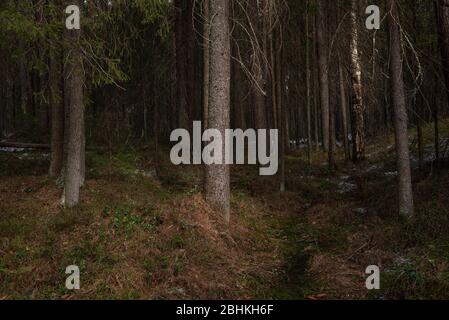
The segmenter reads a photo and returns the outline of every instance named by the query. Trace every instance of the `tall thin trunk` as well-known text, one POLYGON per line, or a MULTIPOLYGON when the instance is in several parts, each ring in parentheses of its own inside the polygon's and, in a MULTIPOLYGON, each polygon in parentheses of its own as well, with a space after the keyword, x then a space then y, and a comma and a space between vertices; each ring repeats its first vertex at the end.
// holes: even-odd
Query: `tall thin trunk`
POLYGON ((5 107, 5 115, 6 113, 5 120, 5 129, 6 137, 8 137, 13 133, 14 129, 14 122, 13 111, 14 107, 13 94, 13 80, 9 71, 7 71, 5 77, 6 77, 5 82, 5 107))
MULTIPOLYGON (((254 103, 254 121, 256 129, 266 129, 267 127, 265 99, 265 92, 266 78, 265 69, 263 61, 263 50, 259 46, 259 42, 257 39, 253 39, 254 44, 251 59, 251 71, 254 78, 251 84, 251 90, 254 103)), ((252 25, 253 33, 253 37, 258 37, 260 32, 260 25, 258 1, 256 0, 251 0, 249 4, 250 8, 250 15, 253 20, 252 25)))
POLYGON ((340 108, 342 123, 342 127, 343 141, 345 156, 345 160, 348 161, 350 157, 348 137, 348 132, 347 109, 347 103, 345 86, 345 82, 343 70, 340 57, 338 62, 339 74, 340 97, 340 108))
POLYGON ((316 32, 319 77, 320 87, 320 96, 322 119, 322 127, 323 147, 326 152, 329 147, 329 79, 328 56, 328 52, 326 36, 327 33, 325 9, 325 0, 317 0, 316 32))
MULTIPOLYGON (((440 157, 440 146, 439 119, 439 105, 438 94, 439 94, 438 90, 439 87, 435 85, 434 100, 434 106, 432 111, 432 115, 434 127, 434 142, 435 154, 435 158, 437 161, 440 157)), ((435 79, 435 84, 438 80, 439 79, 435 79)))
POLYGON ((62 66, 60 62, 61 57, 58 53, 50 55, 49 74, 50 96, 51 120, 51 159, 49 171, 50 177, 55 178, 59 176, 63 165, 64 141, 64 107, 61 86, 61 76, 62 66))
POLYGON ((81 135, 82 135, 81 139, 80 154, 81 152, 80 159, 80 187, 82 187, 85 185, 85 181, 86 167, 85 168, 86 160, 86 139, 85 118, 84 110, 83 112, 81 135))
POLYGON ((359 47, 358 13, 358 0, 352 0, 351 19, 352 26, 351 39, 351 44, 350 48, 351 52, 351 67, 352 89, 352 107, 351 111, 352 129, 353 155, 353 161, 357 163, 365 158, 365 108, 363 102, 362 68, 359 47))
MULTIPOLYGON (((274 66, 276 75, 274 81, 276 89, 277 112, 279 135, 280 146, 279 150, 280 180, 280 193, 285 192, 286 188, 285 173, 285 157, 286 149, 288 142, 288 130, 286 118, 286 109, 283 103, 283 99, 282 62, 282 44, 280 41, 281 38, 279 34, 279 37, 275 37, 278 42, 278 47, 274 49, 276 50, 275 59, 275 64, 274 66)), ((278 27, 279 33, 282 31, 281 26, 278 27)))
MULTIPOLYGON (((417 88, 416 92, 413 96, 412 100, 415 117, 415 121, 417 129, 418 156, 419 158, 419 168, 422 169, 424 165, 424 155, 423 134, 422 125, 423 127, 422 114, 422 103, 423 101, 421 88, 417 88)), ((418 0, 414 0, 412 4, 412 15, 413 37, 413 43, 418 43, 417 37, 418 33, 418 24, 417 26, 418 18, 417 14, 418 6, 418 0)), ((418 66, 414 66, 414 73, 420 72, 418 66)))
POLYGON ((271 67, 271 90, 272 106, 273 124, 273 128, 279 128, 278 110, 277 103, 277 96, 276 92, 277 92, 275 80, 276 78, 276 67, 275 63, 276 61, 275 54, 275 50, 274 27, 274 1, 268 1, 268 10, 269 22, 268 26, 269 30, 268 36, 269 46, 270 61, 271 67))
MULTIPOLYGON (((39 101, 39 126, 42 134, 46 134, 48 131, 49 110, 49 106, 45 99, 40 98, 39 101)), ((37 74, 37 78, 39 85, 39 89, 40 93, 44 96, 47 90, 46 83, 47 85, 47 79, 46 74, 37 74)), ((41 61, 46 61, 47 51, 42 48, 40 43, 39 46, 38 53, 41 61)))
POLYGON ((307 1, 306 6, 306 15, 305 19, 306 27, 306 42, 305 46, 306 58, 306 98, 307 120, 307 135, 308 157, 308 161, 311 165, 312 157, 312 149, 311 114, 311 99, 310 92, 311 94, 310 85, 310 54, 309 49, 310 45, 309 34, 309 1, 307 1))
POLYGON ((207 130, 208 126, 209 98, 210 78, 210 37, 211 27, 210 4, 210 0, 203 0, 203 56, 203 128, 207 130))
MULTIPOLYGON (((208 120, 209 128, 213 128, 219 130, 223 138, 225 137, 225 130, 230 127, 230 92, 231 60, 230 32, 229 19, 229 0, 214 0, 211 4, 211 27, 210 69, 210 80, 209 111, 208 120)), ((230 221, 230 173, 229 166, 224 164, 215 164, 206 166, 205 196, 208 203, 222 215, 226 221, 230 221)), ((223 142, 222 151, 223 157, 225 153, 225 145, 223 142)))
MULTIPOLYGON (((331 171, 336 169, 336 159, 335 155, 336 145, 336 127, 337 83, 336 79, 337 69, 335 64, 329 64, 328 60, 328 69, 329 79, 331 79, 329 86, 329 136, 328 159, 329 168, 331 171)), ((337 1, 328 2, 327 11, 329 15, 328 34, 330 35, 334 33, 338 26, 337 23, 337 1)), ((328 47, 331 48, 332 44, 330 40, 333 37, 328 37, 328 47)), ((330 52, 328 59, 333 59, 334 55, 330 52)))
POLYGON ((414 210, 410 163, 409 149, 408 130, 407 123, 408 119, 407 115, 403 75, 403 71, 401 51, 401 41, 399 23, 398 25, 399 17, 396 0, 388 0, 388 7, 390 10, 388 17, 390 49, 390 77, 392 89, 392 99, 394 111, 395 137, 396 145, 398 176, 399 210, 400 215, 407 218, 411 218, 414 214, 414 210))
POLYGON ((193 36, 193 22, 192 15, 193 5, 193 0, 175 0, 174 4, 176 12, 175 15, 175 38, 176 60, 176 68, 177 104, 178 126, 187 129, 191 128, 191 112, 193 109, 193 103, 192 98, 194 94, 190 89, 194 82, 193 73, 192 69, 194 65, 192 60, 193 56, 192 47, 194 41, 193 36))
MULTIPOLYGON (((240 63, 236 61, 231 61, 231 116, 231 126, 237 128, 245 130, 246 128, 246 104, 242 102, 246 99, 245 98, 247 90, 244 86, 244 75, 240 63)), ((233 56, 237 56, 239 51, 238 45, 234 42, 231 46, 231 51, 233 56)))
MULTIPOLYGON (((313 101, 314 115, 314 133, 315 151, 319 151, 320 147, 319 120, 319 89, 318 73, 317 68, 312 68, 313 74, 313 97, 314 97, 313 101)), ((312 55, 313 61, 312 66, 318 66, 317 57, 317 44, 316 37, 313 37, 313 42, 312 55)), ((312 25, 313 30, 312 33, 314 36, 316 33, 316 15, 313 16, 314 22, 312 25)))
POLYGON ((443 70, 444 75, 445 79, 446 89, 446 94, 449 102, 449 0, 436 0, 435 3, 436 9, 437 23, 439 39, 439 44, 441 53, 443 70))
POLYGON ((26 64, 25 58, 24 56, 19 59, 19 73, 21 88, 21 108, 23 113, 26 114, 30 114, 32 113, 29 95, 30 97, 30 88, 29 75, 26 64))
POLYGON ((65 36, 67 43, 67 54, 65 64, 65 72, 66 92, 63 94, 67 95, 66 101, 68 102, 68 113, 67 156, 66 161, 65 186, 63 200, 64 205, 68 207, 76 206, 79 202, 80 194, 80 188, 82 184, 83 152, 82 148, 84 136, 83 134, 84 126, 83 79, 82 53, 79 47, 80 34, 80 30, 65 30, 65 36))

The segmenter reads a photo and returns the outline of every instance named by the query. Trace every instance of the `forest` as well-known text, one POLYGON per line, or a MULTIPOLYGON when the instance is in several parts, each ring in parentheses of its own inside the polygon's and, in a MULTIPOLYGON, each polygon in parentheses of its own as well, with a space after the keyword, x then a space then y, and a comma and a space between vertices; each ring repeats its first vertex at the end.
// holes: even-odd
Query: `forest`
POLYGON ((385 300, 449 299, 449 0, 0 0, 0 300, 101 300, 105 299, 180 300, 266 299, 273 300, 385 300))

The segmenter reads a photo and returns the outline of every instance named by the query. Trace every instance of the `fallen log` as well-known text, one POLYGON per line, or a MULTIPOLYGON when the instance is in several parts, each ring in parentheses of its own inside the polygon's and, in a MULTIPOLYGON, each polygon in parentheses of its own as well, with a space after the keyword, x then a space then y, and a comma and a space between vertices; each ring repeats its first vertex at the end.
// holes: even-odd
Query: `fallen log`
MULTIPOLYGON (((14 142, 0 141, 0 147, 20 148, 39 149, 50 150, 51 148, 50 144, 44 144, 30 143, 14 142)), ((91 151, 107 151, 110 149, 106 147, 86 147, 86 150, 91 151)))

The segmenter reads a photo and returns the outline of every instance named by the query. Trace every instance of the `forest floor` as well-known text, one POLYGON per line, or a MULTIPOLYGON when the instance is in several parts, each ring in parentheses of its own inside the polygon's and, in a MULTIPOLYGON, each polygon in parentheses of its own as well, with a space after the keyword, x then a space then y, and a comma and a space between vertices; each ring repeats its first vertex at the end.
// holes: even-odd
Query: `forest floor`
MULTIPOLYGON (((259 177, 257 167, 232 167, 232 214, 230 226, 225 225, 206 204, 201 197, 202 168, 198 166, 176 167, 169 163, 168 150, 153 152, 151 147, 137 151, 124 150, 108 154, 89 152, 87 156, 87 180, 82 192, 82 205, 71 210, 60 208, 61 183, 49 179, 46 175, 49 163, 49 154, 25 150, 14 152, 0 151, 0 299, 332 299, 382 299, 449 298, 449 170, 447 165, 428 162, 420 170, 416 160, 412 161, 416 211, 416 218, 408 223, 397 217, 394 144, 392 135, 369 142, 367 161, 359 166, 345 165, 339 154, 339 169, 335 172, 328 171, 325 154, 314 153, 312 166, 307 164, 304 151, 292 152, 287 159, 287 192, 279 194, 277 181, 272 177, 259 177), (65 268, 70 265, 78 265, 81 271, 81 290, 69 291, 65 288, 65 268), (381 270, 381 290, 369 291, 365 288, 365 269, 370 265, 378 265, 381 270)), ((426 158, 432 154, 432 129, 429 125, 425 130, 426 158)), ((441 121, 441 137, 449 137, 449 121, 441 121)))

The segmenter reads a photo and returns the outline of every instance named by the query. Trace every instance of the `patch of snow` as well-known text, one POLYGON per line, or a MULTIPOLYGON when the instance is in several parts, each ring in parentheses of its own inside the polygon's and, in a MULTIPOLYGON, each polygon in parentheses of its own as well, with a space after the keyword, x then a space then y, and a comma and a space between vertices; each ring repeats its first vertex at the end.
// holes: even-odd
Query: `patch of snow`
POLYGON ((368 213, 368 209, 364 208, 355 208, 357 209, 353 209, 352 211, 357 214, 364 215, 368 213))
POLYGON ((0 147, 0 151, 3 152, 7 152, 11 153, 18 152, 22 152, 26 149, 22 148, 6 147, 0 147))
POLYGON ((398 176, 398 172, 396 171, 393 171, 389 172, 385 172, 384 175, 388 177, 394 177, 398 176))
POLYGON ((338 188, 337 192, 341 194, 348 193, 356 190, 357 188, 357 186, 356 185, 345 181, 340 181, 342 182, 338 183, 337 188, 338 188))
POLYGON ((370 172, 376 171, 382 168, 381 167, 379 164, 375 164, 373 165, 372 165, 365 169, 365 172, 369 173, 370 172))
POLYGON ((151 171, 140 170, 138 169, 134 171, 135 176, 136 175, 140 175, 146 178, 155 178, 157 175, 156 170, 154 169, 149 170, 151 171))
POLYGON ((17 158, 21 160, 38 160, 47 159, 51 156, 50 155, 49 153, 25 153, 17 155, 17 158))
POLYGON ((395 263, 400 266, 406 265, 410 265, 411 264, 411 260, 409 258, 405 258, 400 256, 395 259, 395 263))

